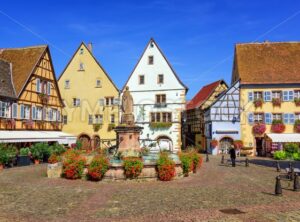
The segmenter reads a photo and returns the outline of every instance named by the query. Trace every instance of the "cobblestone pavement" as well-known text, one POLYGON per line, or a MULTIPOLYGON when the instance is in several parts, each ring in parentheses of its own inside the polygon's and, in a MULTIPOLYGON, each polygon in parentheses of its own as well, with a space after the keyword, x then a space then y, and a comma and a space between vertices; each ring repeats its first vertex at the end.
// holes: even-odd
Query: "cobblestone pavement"
POLYGON ((268 159, 251 159, 250 167, 246 168, 243 161, 239 163, 235 169, 226 164, 221 166, 220 161, 221 157, 210 157, 210 162, 204 163, 202 167, 196 174, 192 174, 188 177, 169 182, 151 181, 137 181, 101 182, 96 183, 82 180, 73 181, 62 179, 46 179, 46 165, 7 169, 0 172, 0 221, 300 221, 300 193, 291 191, 293 184, 289 181, 282 181, 283 193, 280 197, 273 195, 277 173, 273 162, 268 159))

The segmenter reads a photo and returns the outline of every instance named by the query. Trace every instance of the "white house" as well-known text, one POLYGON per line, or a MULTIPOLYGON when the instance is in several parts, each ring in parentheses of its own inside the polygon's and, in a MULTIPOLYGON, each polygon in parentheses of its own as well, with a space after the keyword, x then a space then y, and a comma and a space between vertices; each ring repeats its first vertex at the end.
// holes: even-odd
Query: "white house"
POLYGON ((207 143, 207 147, 210 147, 209 152, 215 155, 219 153, 223 150, 227 152, 229 148, 233 143, 234 140, 240 140, 240 121, 239 98, 239 82, 236 82, 231 86, 222 94, 219 97, 205 112, 204 116, 205 126, 205 135, 207 143), (214 148, 210 145, 211 140, 218 140, 218 146, 214 148))
POLYGON ((140 137, 141 142, 158 141, 158 144, 168 144, 170 150, 176 152, 181 149, 181 112, 185 107, 187 88, 182 82, 161 50, 155 41, 151 38, 138 62, 132 72, 123 88, 123 91, 127 85, 134 99, 134 113, 136 125, 138 125, 144 128, 140 137))

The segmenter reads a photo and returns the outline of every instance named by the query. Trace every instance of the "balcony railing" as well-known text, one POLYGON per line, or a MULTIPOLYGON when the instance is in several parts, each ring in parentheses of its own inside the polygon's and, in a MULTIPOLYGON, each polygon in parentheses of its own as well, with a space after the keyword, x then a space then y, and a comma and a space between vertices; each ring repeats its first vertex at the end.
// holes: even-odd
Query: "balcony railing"
POLYGON ((156 108, 166 108, 167 107, 167 103, 155 103, 154 106, 156 108))

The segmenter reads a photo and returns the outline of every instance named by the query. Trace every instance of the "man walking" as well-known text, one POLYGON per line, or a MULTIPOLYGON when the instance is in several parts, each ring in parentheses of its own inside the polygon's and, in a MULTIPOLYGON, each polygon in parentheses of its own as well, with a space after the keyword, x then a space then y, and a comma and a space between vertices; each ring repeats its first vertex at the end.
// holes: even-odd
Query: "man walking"
POLYGON ((235 167, 236 153, 236 152, 233 145, 230 146, 229 154, 230 152, 230 156, 232 163, 232 167, 235 167))

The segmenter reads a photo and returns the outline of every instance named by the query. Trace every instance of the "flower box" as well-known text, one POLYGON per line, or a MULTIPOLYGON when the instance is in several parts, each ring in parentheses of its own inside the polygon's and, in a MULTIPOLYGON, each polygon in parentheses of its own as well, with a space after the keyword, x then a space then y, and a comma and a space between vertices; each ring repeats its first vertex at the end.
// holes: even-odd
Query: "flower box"
POLYGON ((61 123, 58 122, 51 122, 51 126, 52 124, 53 128, 58 129, 59 128, 59 124, 61 123))
POLYGON ((7 128, 14 129, 16 127, 16 123, 15 119, 5 119, 5 123, 7 128))
POLYGON ((294 129, 296 133, 300 133, 300 120, 296 120, 294 125, 294 129))
POLYGON ((44 104, 48 103, 49 99, 49 95, 42 93, 40 93, 38 94, 40 98, 42 103, 44 104))
POLYGON ((300 106, 300 98, 295 98, 294 101, 296 106, 300 106))
POLYGON ((116 126, 115 123, 110 123, 108 126, 108 131, 112 131, 116 126))
POLYGON ((281 106, 281 99, 279 98, 273 98, 272 101, 273 106, 281 106))
POLYGON ((255 108, 262 107, 263 101, 262 99, 256 99, 253 101, 255 108))
POLYGON ((23 123, 27 129, 32 129, 33 128, 33 124, 34 124, 32 120, 24 120, 23 123))
POLYGON ((99 123, 95 123, 94 125, 93 123, 93 128, 95 132, 98 132, 102 126, 103 125, 99 123))
POLYGON ((283 124, 281 120, 273 120, 271 128, 271 131, 274 133, 283 133, 285 129, 285 125, 283 124))
POLYGON ((265 133, 266 129, 266 125, 262 123, 256 123, 253 127, 253 133, 256 135, 263 135, 261 134, 265 133))
POLYGON ((172 125, 172 123, 170 122, 152 122, 149 124, 150 128, 155 129, 166 129, 171 127, 172 125))
POLYGON ((242 148, 243 146, 243 141, 239 140, 235 140, 233 143, 233 144, 236 150, 237 148, 238 150, 242 148))
POLYGON ((215 139, 210 142, 211 147, 215 148, 216 147, 218 146, 218 140, 215 140, 215 139))

